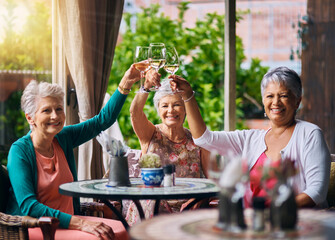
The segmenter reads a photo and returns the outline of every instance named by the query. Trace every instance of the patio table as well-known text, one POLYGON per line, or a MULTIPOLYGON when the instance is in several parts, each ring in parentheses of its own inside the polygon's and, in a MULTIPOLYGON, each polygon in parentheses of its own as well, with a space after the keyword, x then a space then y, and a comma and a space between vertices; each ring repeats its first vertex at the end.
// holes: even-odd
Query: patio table
POLYGON ((85 180, 62 184, 59 188, 59 192, 62 194, 74 197, 82 197, 98 199, 106 204, 119 218, 127 229, 130 227, 122 215, 108 200, 122 200, 126 199, 134 201, 142 219, 144 218, 143 210, 139 200, 144 199, 151 199, 156 200, 154 211, 154 215, 158 215, 160 200, 179 199, 185 199, 194 198, 198 200, 216 196, 218 194, 219 190, 215 184, 211 180, 203 178, 176 178, 176 186, 168 187, 149 187, 145 186, 140 178, 130 178, 131 186, 125 186, 111 187, 107 186, 109 179, 85 180))

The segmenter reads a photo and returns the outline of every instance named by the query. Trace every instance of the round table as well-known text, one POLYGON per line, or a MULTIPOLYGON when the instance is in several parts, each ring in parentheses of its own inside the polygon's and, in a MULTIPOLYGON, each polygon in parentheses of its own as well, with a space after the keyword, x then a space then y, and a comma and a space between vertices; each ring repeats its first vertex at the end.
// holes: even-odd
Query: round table
MULTIPOLYGON (((132 239, 137 240, 141 239, 152 240, 217 240, 240 239, 274 239, 278 238, 270 230, 269 224, 266 224, 266 230, 262 232, 254 232, 252 229, 252 209, 245 210, 245 218, 248 228, 238 233, 234 233, 222 230, 217 227, 218 211, 217 209, 210 209, 208 210, 197 210, 174 214, 166 215, 161 215, 149 220, 140 223, 134 226, 130 230, 130 235, 132 239)), ((281 239, 326 239, 325 234, 325 228, 323 222, 328 220, 334 223, 335 213, 331 212, 311 210, 298 210, 298 217, 299 221, 295 230, 284 232, 285 236, 281 236, 281 239)))
POLYGON ((62 184, 59 188, 59 193, 75 197, 84 197, 91 198, 116 200, 123 199, 154 199, 158 200, 163 199, 176 199, 199 198, 206 198, 215 196, 218 194, 219 190, 213 181, 203 178, 176 178, 176 185, 171 187, 159 187, 145 186, 140 178, 130 178, 131 186, 126 186, 108 187, 108 179, 86 180, 62 184))
POLYGON ((59 188, 59 193, 75 197, 82 197, 98 199, 107 205, 117 216, 128 230, 128 224, 122 215, 108 200, 121 200, 125 199, 132 200, 135 204, 139 212, 141 219, 144 219, 144 213, 139 200, 144 199, 152 199, 156 200, 154 210, 154 215, 158 215, 160 200, 181 199, 188 199, 195 198, 193 204, 202 199, 213 197, 218 194, 219 190, 213 181, 203 178, 176 178, 176 185, 171 187, 159 187, 145 186, 141 178, 130 178, 131 186, 120 186, 112 187, 108 186, 108 179, 86 180, 62 184, 59 188))

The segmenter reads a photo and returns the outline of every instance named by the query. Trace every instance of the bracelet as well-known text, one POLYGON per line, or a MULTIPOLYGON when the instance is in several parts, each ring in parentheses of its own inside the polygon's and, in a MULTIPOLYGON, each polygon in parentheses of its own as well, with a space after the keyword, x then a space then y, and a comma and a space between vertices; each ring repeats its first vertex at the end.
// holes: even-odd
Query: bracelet
POLYGON ((185 100, 183 99, 184 102, 189 102, 194 96, 195 95, 195 91, 193 91, 192 95, 187 99, 185 100))
POLYGON ((152 91, 149 89, 144 88, 144 86, 141 86, 140 91, 141 93, 145 93, 143 92, 148 93, 152 91))
POLYGON ((118 86, 119 91, 124 94, 129 94, 131 90, 131 89, 122 88, 121 86, 118 86))

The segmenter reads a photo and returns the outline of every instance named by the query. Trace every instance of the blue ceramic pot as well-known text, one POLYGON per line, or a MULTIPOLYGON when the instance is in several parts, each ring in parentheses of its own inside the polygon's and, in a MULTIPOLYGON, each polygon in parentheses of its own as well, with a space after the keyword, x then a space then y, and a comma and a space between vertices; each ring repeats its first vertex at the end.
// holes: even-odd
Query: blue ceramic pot
POLYGON ((141 168, 141 173, 142 179, 145 185, 150 186, 160 186, 164 177, 164 175, 163 168, 141 168))

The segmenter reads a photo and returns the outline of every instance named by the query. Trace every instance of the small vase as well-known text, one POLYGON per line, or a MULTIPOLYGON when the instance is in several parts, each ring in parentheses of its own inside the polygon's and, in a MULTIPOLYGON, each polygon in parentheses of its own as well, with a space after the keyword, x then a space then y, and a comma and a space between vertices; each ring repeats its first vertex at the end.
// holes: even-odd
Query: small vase
POLYGON ((129 174, 127 157, 114 156, 110 156, 110 162, 109 167, 110 165, 109 174, 109 180, 107 186, 115 187, 118 186, 130 186, 129 174))
POLYGON ((141 168, 141 173, 142 179, 145 185, 148 186, 160 186, 164 177, 164 175, 163 168, 141 168))
POLYGON ((271 197, 270 213, 270 217, 271 227, 274 233, 280 237, 285 235, 285 230, 293 230, 296 228, 297 220, 297 207, 295 199, 295 195, 293 189, 287 182, 283 180, 279 180, 277 184, 275 185, 273 193, 271 197))

